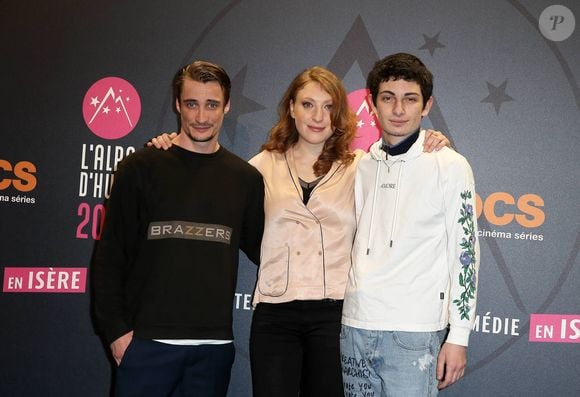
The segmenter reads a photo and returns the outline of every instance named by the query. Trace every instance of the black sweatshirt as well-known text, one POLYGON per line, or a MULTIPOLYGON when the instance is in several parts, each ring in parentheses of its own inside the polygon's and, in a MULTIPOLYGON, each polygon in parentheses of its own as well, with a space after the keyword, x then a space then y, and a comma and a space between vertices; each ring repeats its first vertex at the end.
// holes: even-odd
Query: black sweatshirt
POLYGON ((169 151, 148 148, 142 149, 129 156, 119 164, 109 201, 102 236, 95 253, 92 272, 94 306, 96 325, 105 340, 110 343, 131 330, 139 337, 151 339, 233 339, 232 326, 232 312, 240 247, 253 262, 258 263, 264 220, 264 189, 262 177, 252 166, 223 148, 212 154, 194 153, 174 145, 169 151))

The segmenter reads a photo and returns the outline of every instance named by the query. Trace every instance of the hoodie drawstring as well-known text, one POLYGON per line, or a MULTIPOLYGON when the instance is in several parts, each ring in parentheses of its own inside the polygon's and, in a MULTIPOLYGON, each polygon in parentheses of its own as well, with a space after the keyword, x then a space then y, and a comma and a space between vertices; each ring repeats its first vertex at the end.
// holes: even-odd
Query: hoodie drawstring
POLYGON ((373 236, 373 223, 375 211, 376 199, 379 187, 378 184, 380 176, 380 172, 382 160, 381 162, 380 158, 377 162, 377 165, 375 179, 375 189, 374 187, 372 206, 370 223, 369 228, 369 235, 366 253, 367 256, 370 252, 370 247, 372 242, 373 236))
POLYGON ((395 203, 393 212, 392 229, 391 227, 390 241, 389 246, 392 247, 393 245, 393 241, 394 231, 397 223, 398 207, 400 190, 401 176, 404 164, 404 160, 401 160, 401 165, 400 165, 398 174, 397 179, 396 190, 395 203))
MULTIPOLYGON (((379 190, 379 184, 382 159, 377 160, 377 166, 376 171, 372 205, 370 222, 369 227, 369 234, 367 247, 366 251, 366 255, 369 255, 370 251, 370 247, 372 246, 374 220, 378 190, 379 190)), ((397 180, 395 188, 396 190, 395 200, 392 219, 392 225, 390 235, 389 247, 393 247, 393 238, 396 225, 397 221, 398 207, 400 191, 400 187, 402 171, 405 160, 396 160, 401 163, 398 172, 397 180)), ((387 165, 388 169, 392 168, 387 165)))

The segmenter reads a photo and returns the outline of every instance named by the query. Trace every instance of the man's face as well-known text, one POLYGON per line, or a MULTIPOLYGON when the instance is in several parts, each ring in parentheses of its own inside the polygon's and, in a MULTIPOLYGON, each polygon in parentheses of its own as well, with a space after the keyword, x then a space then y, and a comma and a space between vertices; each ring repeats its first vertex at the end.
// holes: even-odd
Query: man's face
POLYGON ((213 152, 217 147, 217 142, 219 134, 225 114, 229 111, 229 102, 224 104, 224 96, 221 86, 215 81, 204 83, 186 78, 183 83, 181 94, 179 100, 176 100, 176 108, 180 114, 181 126, 181 134, 185 134, 188 139, 184 139, 181 143, 186 143, 186 149, 201 152, 213 152))
POLYGON ((420 126, 422 117, 428 114, 432 104, 432 98, 429 98, 425 106, 423 100, 420 87, 417 82, 400 79, 397 80, 392 79, 380 83, 378 92, 376 106, 372 102, 372 98, 368 98, 373 110, 377 117, 381 127, 383 137, 389 145, 395 145, 402 141, 417 130, 420 126))

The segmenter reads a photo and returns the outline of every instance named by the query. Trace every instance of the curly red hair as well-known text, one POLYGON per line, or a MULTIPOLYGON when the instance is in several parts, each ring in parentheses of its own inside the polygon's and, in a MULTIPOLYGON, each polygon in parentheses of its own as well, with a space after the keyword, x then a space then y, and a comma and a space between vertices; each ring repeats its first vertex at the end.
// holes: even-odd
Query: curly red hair
POLYGON ((321 153, 312 167, 316 176, 321 176, 327 173, 335 161, 339 161, 346 165, 350 164, 354 158, 354 154, 350 151, 349 147, 355 135, 356 129, 356 118, 349 106, 347 100, 347 95, 343 85, 336 75, 323 67, 316 66, 305 70, 295 77, 286 91, 278 107, 279 120, 271 129, 268 141, 262 145, 261 150, 273 151, 283 153, 289 149, 298 141, 299 135, 290 112, 290 103, 295 101, 298 92, 309 82, 317 82, 332 97, 331 123, 334 132, 325 142, 321 153))

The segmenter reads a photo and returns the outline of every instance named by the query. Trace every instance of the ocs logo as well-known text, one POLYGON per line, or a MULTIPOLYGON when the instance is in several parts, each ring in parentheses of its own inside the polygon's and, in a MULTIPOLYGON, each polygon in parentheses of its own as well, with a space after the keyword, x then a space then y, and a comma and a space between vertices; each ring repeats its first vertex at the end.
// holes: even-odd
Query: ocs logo
POLYGON ((542 208, 544 205, 544 201, 542 197, 536 194, 527 193, 520 196, 517 199, 509 193, 503 192, 493 192, 483 200, 478 194, 476 197, 476 210, 478 219, 483 213, 488 222, 497 226, 502 226, 510 224, 514 221, 522 227, 533 228, 541 226, 545 220, 545 214, 542 208))
POLYGON ((130 133, 136 126, 139 120, 141 112, 141 103, 140 98, 136 90, 130 83, 123 79, 116 77, 107 77, 96 82, 90 87, 85 96, 82 104, 84 121, 90 130, 96 135, 105 139, 118 139, 123 137, 130 133))
POLYGON ((28 192, 34 190, 37 184, 37 180, 35 175, 36 171, 36 166, 32 163, 28 161, 20 161, 13 165, 6 160, 0 159, 0 191, 7 189, 12 186, 17 190, 21 192, 28 192))
MULTIPOLYGON (((497 226, 504 226, 515 222, 523 227, 532 228, 541 226, 545 220, 545 214, 542 208, 544 204, 543 198, 538 195, 529 193, 516 198, 508 192, 495 192, 483 199, 477 194, 476 201, 476 209, 478 218, 483 214, 490 224, 497 226)), ((358 148, 367 151, 372 143, 379 139, 380 135, 376 120, 369 103, 366 89, 360 89, 348 94, 348 101, 351 108, 355 113, 357 120, 357 134, 351 146, 354 149, 358 148)))

